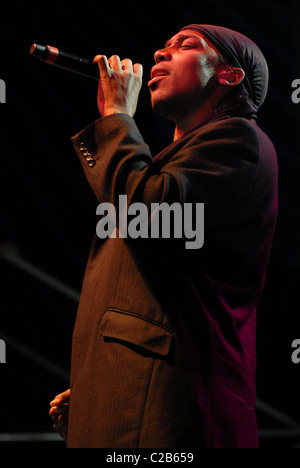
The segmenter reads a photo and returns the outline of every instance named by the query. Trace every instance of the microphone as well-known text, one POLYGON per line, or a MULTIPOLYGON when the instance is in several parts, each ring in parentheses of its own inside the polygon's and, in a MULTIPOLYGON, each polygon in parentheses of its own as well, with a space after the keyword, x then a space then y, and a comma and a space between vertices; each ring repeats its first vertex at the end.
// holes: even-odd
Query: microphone
POLYGON ((34 57, 45 63, 50 64, 55 66, 83 76, 89 78, 99 81, 99 69, 97 64, 93 63, 93 61, 58 49, 54 47, 48 45, 44 46, 37 44, 32 44, 30 50, 30 54, 34 57))

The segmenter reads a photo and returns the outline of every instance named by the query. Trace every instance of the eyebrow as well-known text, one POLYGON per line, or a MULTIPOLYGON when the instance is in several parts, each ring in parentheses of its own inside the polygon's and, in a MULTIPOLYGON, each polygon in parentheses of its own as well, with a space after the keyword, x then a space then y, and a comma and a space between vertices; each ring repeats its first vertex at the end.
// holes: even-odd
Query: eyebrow
MULTIPOLYGON (((179 34, 181 35, 177 35, 170 39, 165 43, 165 47, 166 47, 170 46, 173 40, 175 40, 175 43, 179 43, 184 41, 183 40, 190 38, 199 38, 196 35, 192 34, 179 34)), ((201 42, 200 39, 199 42, 201 42)))

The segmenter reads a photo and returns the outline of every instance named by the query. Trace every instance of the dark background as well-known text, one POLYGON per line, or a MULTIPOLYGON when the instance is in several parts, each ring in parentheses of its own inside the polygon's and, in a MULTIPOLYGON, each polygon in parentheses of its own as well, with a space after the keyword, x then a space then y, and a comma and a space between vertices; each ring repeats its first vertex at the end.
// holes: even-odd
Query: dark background
POLYGON ((7 103, 0 105, 0 150, 1 158, 0 181, 1 198, 0 213, 0 258, 1 288, 0 337, 6 341, 7 363, 0 365, 0 443, 7 447, 22 446, 20 434, 32 434, 25 444, 64 447, 63 443, 52 441, 41 443, 43 433, 52 433, 52 425, 48 415, 48 405, 55 395, 67 389, 72 335, 80 289, 87 257, 96 226, 96 200, 84 177, 82 169, 69 138, 98 117, 96 101, 97 82, 43 64, 29 55, 31 43, 48 44, 92 59, 97 53, 116 54, 143 64, 145 77, 136 118, 137 124, 154 154, 172 141, 172 129, 169 123, 153 114, 147 85, 155 51, 182 27, 191 23, 208 23, 229 27, 249 36, 262 48, 270 67, 270 85, 269 94, 260 114, 259 124, 272 139, 278 152, 280 205, 278 221, 265 290, 258 309, 258 336, 257 409, 261 448, 297 447, 300 442, 300 365, 291 363, 292 341, 300 338, 299 280, 299 221, 300 213, 299 180, 300 174, 299 151, 299 106, 291 103, 292 81, 300 76, 300 17, 298 13, 298 0, 273 1, 259 0, 248 2, 218 0, 189 2, 105 2, 87 0, 70 4, 56 1, 50 3, 12 2, 6 5, 0 19, 1 79, 6 81, 7 103))

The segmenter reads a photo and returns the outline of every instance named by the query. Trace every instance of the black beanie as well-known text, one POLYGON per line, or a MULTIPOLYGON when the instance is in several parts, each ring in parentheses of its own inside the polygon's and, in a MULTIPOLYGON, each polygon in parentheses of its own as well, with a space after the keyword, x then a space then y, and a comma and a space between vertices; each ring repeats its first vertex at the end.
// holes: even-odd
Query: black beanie
POLYGON ((255 109, 258 110, 263 103, 266 97, 268 89, 269 75, 267 63, 264 56, 261 51, 255 43, 247 37, 237 32, 220 26, 190 24, 180 30, 195 30, 201 34, 219 51, 230 66, 241 68, 245 73, 243 84, 255 109))

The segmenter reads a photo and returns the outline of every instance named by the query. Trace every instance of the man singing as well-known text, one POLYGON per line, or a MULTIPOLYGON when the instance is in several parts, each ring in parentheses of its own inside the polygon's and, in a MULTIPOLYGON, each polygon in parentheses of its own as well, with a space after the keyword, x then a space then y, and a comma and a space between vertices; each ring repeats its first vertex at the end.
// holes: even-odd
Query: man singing
POLYGON ((87 179, 100 203, 108 202, 117 206, 120 195, 127 195, 128 205, 138 202, 149 206, 153 203, 205 204, 205 240, 201 249, 185 249, 184 239, 134 239, 115 235, 105 239, 95 238, 88 261, 73 338, 71 380, 71 389, 52 400, 50 413, 55 429, 67 440, 68 448, 257 448, 258 442, 255 408, 256 337, 256 308, 263 289, 277 214, 277 160, 273 145, 256 123, 257 113, 267 94, 268 68, 262 53, 250 39, 234 31, 216 26, 191 24, 177 33, 156 53, 149 86, 154 111, 175 123, 174 142, 153 159, 133 119, 142 82, 142 66, 112 55, 109 60, 101 54, 95 58, 100 70, 98 105, 101 117, 73 138, 74 147, 82 163, 87 179))

